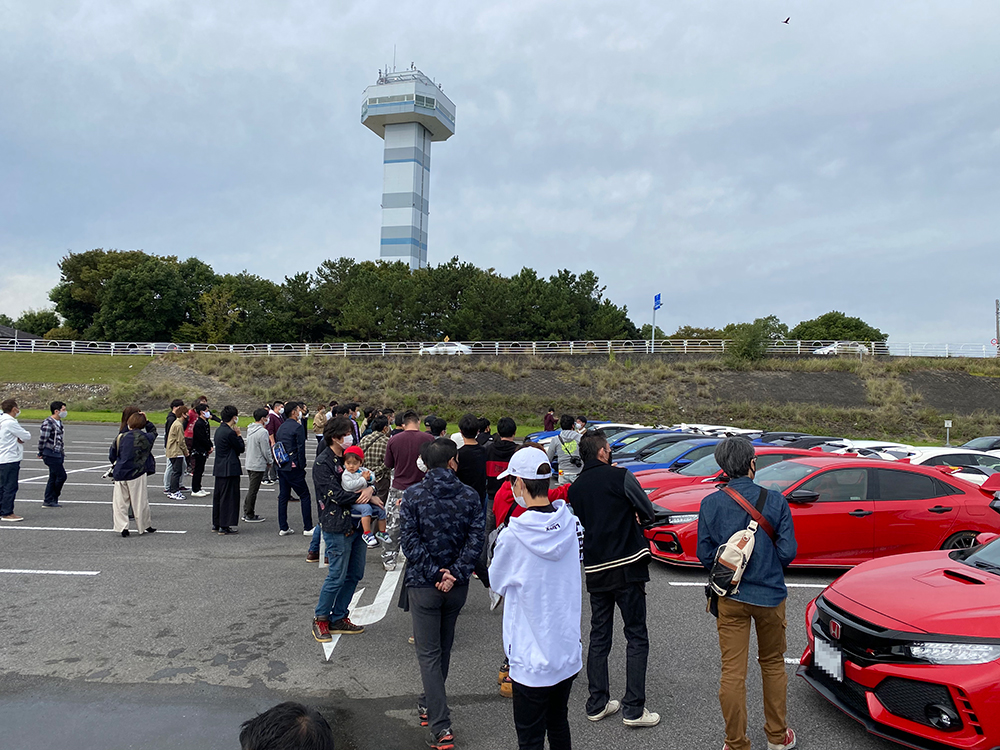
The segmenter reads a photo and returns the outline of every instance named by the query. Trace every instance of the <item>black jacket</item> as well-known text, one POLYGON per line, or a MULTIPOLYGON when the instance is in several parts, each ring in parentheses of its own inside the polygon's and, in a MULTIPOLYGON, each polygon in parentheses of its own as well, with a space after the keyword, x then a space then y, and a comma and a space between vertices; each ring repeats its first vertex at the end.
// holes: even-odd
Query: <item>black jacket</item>
POLYGON ((286 419, 280 426, 275 434, 275 440, 283 444, 291 462, 283 467, 277 466, 278 471, 288 471, 306 468, 306 428, 302 423, 291 419, 286 419))
POLYGON ((210 425, 206 419, 198 418, 195 423, 192 429, 192 444, 191 448, 193 453, 204 456, 208 456, 212 449, 212 439, 210 425))
POLYGON ((167 442, 169 434, 170 428, 173 423, 177 418, 177 417, 171 410, 167 415, 165 422, 164 443, 165 447, 167 442))
POLYGON ((326 533, 349 535, 354 531, 355 526, 350 514, 352 505, 359 499, 357 493, 344 491, 341 484, 341 477, 344 471, 343 460, 327 447, 318 455, 313 468, 313 482, 320 513, 320 526, 326 533))
POLYGON ((485 501, 487 488, 486 451, 482 446, 478 445, 464 445, 458 449, 458 468, 456 474, 461 482, 476 491, 481 501, 485 501))
POLYGON ((628 470, 593 460, 584 464, 581 472, 568 491, 568 500, 584 528, 583 555, 588 591, 602 591, 615 589, 629 582, 649 580, 648 565, 651 556, 649 545, 636 518, 637 513, 642 523, 651 523, 655 518, 654 508, 635 476, 628 470))
POLYGON ((227 424, 223 423, 215 431, 215 460, 212 475, 216 477, 224 477, 239 476, 243 473, 239 456, 245 451, 245 441, 227 424))
POLYGON ((511 458, 519 447, 517 443, 497 437, 486 446, 487 493, 492 497, 496 494, 504 480, 497 479, 498 475, 507 469, 511 458))

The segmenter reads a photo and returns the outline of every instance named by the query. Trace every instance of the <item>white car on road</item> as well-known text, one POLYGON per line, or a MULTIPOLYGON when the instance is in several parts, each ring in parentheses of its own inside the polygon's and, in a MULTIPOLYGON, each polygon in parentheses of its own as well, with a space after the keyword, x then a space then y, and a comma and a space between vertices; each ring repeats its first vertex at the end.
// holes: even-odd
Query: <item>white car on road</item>
POLYGON ((812 353, 818 355, 860 354, 868 355, 870 352, 866 346, 857 342, 849 341, 838 341, 826 346, 815 349, 812 353))
POLYGON ((441 342, 431 345, 421 345, 419 351, 419 355, 465 355, 472 354, 472 350, 469 346, 456 342, 446 341, 448 342, 441 342))

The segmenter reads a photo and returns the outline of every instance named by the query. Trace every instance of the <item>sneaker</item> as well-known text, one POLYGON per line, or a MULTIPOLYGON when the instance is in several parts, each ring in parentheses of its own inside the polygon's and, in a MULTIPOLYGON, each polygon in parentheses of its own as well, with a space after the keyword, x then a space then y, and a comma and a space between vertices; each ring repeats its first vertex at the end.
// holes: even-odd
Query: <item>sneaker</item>
POLYGON ((11 514, 1 517, 0 516, 0 520, 7 522, 19 522, 24 520, 23 517, 18 516, 12 513, 11 514))
MULTIPOLYGON (((123 529, 121 532, 121 537, 126 538, 130 536, 130 533, 128 529, 123 529)), ((7 520, 6 517, 2 520, 7 520)))
POLYGON ((186 499, 184 495, 180 492, 172 493, 167 495, 168 499, 177 501, 181 501, 186 499))
POLYGON ((282 530, 279 530, 279 535, 284 536, 286 536, 291 535, 295 533, 293 529, 290 528, 282 530))
POLYGON ((509 676, 501 682, 500 687, 500 692, 501 696, 508 698, 513 698, 513 682, 509 676))
POLYGON ((197 492, 193 492, 191 496, 194 497, 205 497, 209 495, 209 492, 206 490, 201 490, 197 492))
POLYGON ((218 534, 221 535, 230 535, 238 533, 238 529, 232 527, 228 527, 224 526, 219 529, 218 534))
POLYGON ((55 508, 61 508, 65 506, 63 506, 57 502, 53 502, 55 503, 42 503, 42 507, 55 508))
POLYGON ((337 634, 359 634, 364 632, 364 627, 353 623, 349 619, 345 617, 329 625, 329 629, 330 633, 337 634))
POLYGON ((319 554, 317 550, 316 552, 308 551, 305 560, 310 563, 318 563, 319 559, 319 554))
POLYGON ((797 741, 795 733, 791 728, 787 728, 784 741, 780 743, 774 743, 768 742, 768 750, 791 750, 796 747, 796 743, 797 741))
POLYGON ((312 528, 303 531, 303 535, 306 536, 312 536, 313 532, 312 528))
POLYGON ((369 548, 373 548, 379 546, 379 542, 373 534, 369 533, 363 533, 362 538, 365 543, 369 548))
POLYGON ((603 710, 593 715, 587 715, 588 720, 594 722, 599 721, 607 716, 612 715, 618 712, 620 708, 620 701, 616 700, 609 700, 603 710))
POLYGON ((259 523, 263 522, 267 519, 254 514, 249 516, 244 515, 242 518, 243 521, 247 523, 259 523))
POLYGON ((415 640, 414 636, 409 636, 408 639, 408 643, 411 645, 415 645, 415 640))
POLYGON ((455 746, 454 736, 451 729, 449 728, 437 733, 432 733, 427 743, 429 747, 435 750, 452 750, 455 746))
POLYGON ((630 727, 652 727, 657 725, 660 720, 659 714, 650 712, 644 708, 641 716, 633 719, 623 718, 623 725, 630 727))
POLYGON ((314 619, 312 627, 312 633, 315 640, 322 643, 332 641, 332 636, 329 629, 329 622, 325 620, 314 619))
POLYGON ((418 717, 421 727, 425 727, 429 725, 428 715, 428 711, 426 707, 419 704, 417 705, 418 717))
POLYGON ((505 663, 500 667, 498 675, 498 685, 502 685, 505 679, 509 678, 509 663, 505 661, 505 663))
POLYGON ((388 534, 384 532, 374 532, 375 538, 384 544, 388 544, 391 540, 388 534))
POLYGON ((276 482, 272 480, 263 480, 261 484, 263 485, 270 486, 276 484, 276 482))
POLYGON ((151 533, 155 533, 156 529, 152 527, 147 527, 143 533, 149 534, 151 533))
MULTIPOLYGON (((383 561, 383 567, 385 571, 390 572, 395 570, 396 566, 396 562, 387 562, 383 561)), ((6 520, 8 519, 3 519, 6 520)), ((20 520, 22 519, 17 519, 20 520)))
POLYGON ((188 487, 182 485, 177 489, 181 492, 186 492, 190 491, 188 487))
POLYGON ((164 495, 170 495, 171 493, 169 489, 164 489, 163 492, 164 495))

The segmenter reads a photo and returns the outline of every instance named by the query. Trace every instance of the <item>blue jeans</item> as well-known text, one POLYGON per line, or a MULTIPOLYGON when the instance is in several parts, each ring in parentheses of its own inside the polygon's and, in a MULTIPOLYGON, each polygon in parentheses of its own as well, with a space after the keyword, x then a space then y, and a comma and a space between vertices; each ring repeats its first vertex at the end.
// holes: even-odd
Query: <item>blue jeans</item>
POLYGON ((313 529, 311 505, 311 497, 306 480, 305 470, 301 468, 286 470, 277 470, 279 484, 278 507, 278 515, 279 529, 288 530, 287 506, 291 492, 294 490, 300 501, 304 530, 313 529))
POLYGON ((0 516, 12 515, 14 511, 14 502, 18 487, 18 479, 19 477, 20 461, 0 464, 0 516))
POLYGON ((308 552, 318 554, 320 547, 320 539, 321 527, 319 523, 314 526, 311 541, 309 547, 308 552))
POLYGON ((49 476, 44 495, 44 504, 49 505, 57 503, 59 499, 63 486, 67 479, 67 473, 64 467, 64 456, 43 456, 43 462, 49 469, 49 476))
POLYGON ((349 537, 339 534, 330 534, 324 531, 323 535, 326 543, 326 552, 329 563, 328 574, 323 584, 315 614, 316 618, 327 617, 332 623, 348 616, 350 602, 354 595, 357 585, 364 575, 367 547, 360 534, 356 532, 349 537))

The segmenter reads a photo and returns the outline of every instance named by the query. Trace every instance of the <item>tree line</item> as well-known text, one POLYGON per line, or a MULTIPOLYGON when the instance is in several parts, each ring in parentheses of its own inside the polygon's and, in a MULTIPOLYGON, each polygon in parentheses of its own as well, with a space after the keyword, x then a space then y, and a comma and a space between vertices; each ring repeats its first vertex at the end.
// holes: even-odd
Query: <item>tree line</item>
MULTIPOLYGON (((324 261, 315 272, 270 279, 248 273, 218 274, 201 259, 154 255, 143 252, 98 249, 66 255, 59 263, 61 278, 49 295, 55 309, 26 311, 16 320, 0 314, 0 324, 52 339, 229 343, 373 341, 496 340, 611 340, 651 338, 651 325, 636 328, 625 306, 618 306, 604 296, 605 289, 591 270, 578 275, 564 269, 546 279, 527 267, 510 277, 454 259, 444 264, 413 271, 405 263, 338 258, 324 261)), ((882 341, 887 336, 858 318, 834 310, 790 328, 775 316, 714 328, 680 327, 670 335, 657 328, 657 338, 756 341, 779 339, 882 341)))

